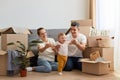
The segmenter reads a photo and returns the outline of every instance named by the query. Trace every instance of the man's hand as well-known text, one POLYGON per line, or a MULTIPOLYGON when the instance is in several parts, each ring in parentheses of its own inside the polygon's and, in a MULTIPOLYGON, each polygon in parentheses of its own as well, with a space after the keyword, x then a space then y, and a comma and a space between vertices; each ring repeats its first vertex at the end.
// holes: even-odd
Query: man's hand
POLYGON ((72 39, 74 40, 71 40, 71 44, 77 45, 79 43, 76 39, 72 39))
POLYGON ((79 49, 83 51, 85 48, 85 46, 86 44, 78 42, 76 39, 72 39, 74 40, 71 40, 71 44, 73 44, 77 46, 78 48, 79 49))

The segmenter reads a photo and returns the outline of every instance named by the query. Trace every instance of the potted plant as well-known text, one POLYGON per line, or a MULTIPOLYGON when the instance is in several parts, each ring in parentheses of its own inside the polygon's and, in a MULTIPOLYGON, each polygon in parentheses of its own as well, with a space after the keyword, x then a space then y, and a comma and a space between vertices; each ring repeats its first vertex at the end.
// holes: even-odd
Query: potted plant
POLYGON ((27 72, 26 67, 28 67, 30 63, 29 60, 31 56, 32 58, 33 54, 31 50, 31 47, 36 45, 37 43, 41 43, 41 41, 39 41, 33 40, 35 41, 31 41, 27 49, 24 44, 22 42, 18 41, 15 42, 17 43, 12 42, 7 44, 8 46, 11 45, 17 45, 17 49, 16 52, 17 50, 20 56, 15 58, 13 61, 14 64, 16 64, 20 65, 20 76, 23 77, 27 76, 27 72), (29 55, 32 54, 32 56, 29 55))

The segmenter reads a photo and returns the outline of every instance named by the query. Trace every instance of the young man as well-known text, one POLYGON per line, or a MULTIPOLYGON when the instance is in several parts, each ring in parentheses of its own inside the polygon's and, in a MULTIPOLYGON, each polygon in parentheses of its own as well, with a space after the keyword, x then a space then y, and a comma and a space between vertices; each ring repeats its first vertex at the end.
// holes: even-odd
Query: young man
POLYGON ((30 71, 45 72, 51 72, 52 70, 56 70, 57 72, 57 68, 58 64, 54 61, 55 59, 55 54, 54 50, 55 46, 54 47, 55 43, 55 40, 53 38, 49 38, 47 37, 47 33, 45 29, 43 28, 39 28, 38 30, 37 28, 37 33, 40 38, 40 42, 41 41, 44 43, 39 43, 38 46, 39 51, 38 56, 39 54, 37 64, 39 66, 32 67, 28 67, 27 70, 30 71))
POLYGON ((76 22, 72 22, 71 24, 70 31, 70 32, 67 36, 67 38, 70 42, 71 40, 71 43, 68 47, 68 59, 66 65, 64 69, 66 71, 70 71, 74 68, 81 70, 82 70, 82 66, 81 62, 79 62, 77 61, 84 56, 82 56, 82 52, 85 48, 85 46, 87 41, 86 36, 80 33, 79 28, 79 24, 76 22))

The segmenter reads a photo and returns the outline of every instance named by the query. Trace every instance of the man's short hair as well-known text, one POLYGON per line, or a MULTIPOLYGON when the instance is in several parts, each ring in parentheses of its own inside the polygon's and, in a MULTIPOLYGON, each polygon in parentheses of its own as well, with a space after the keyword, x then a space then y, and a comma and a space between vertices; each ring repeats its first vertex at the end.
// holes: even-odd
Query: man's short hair
POLYGON ((75 26, 79 27, 80 24, 79 23, 74 21, 74 22, 71 23, 71 26, 75 26))

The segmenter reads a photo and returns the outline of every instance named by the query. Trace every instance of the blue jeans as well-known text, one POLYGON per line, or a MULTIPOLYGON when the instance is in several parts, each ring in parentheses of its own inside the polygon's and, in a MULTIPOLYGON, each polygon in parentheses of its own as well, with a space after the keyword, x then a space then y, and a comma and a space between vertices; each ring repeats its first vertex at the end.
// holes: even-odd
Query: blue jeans
POLYGON ((68 59, 64 69, 64 71, 72 71, 73 69, 77 69, 81 71, 82 69, 82 63, 77 61, 82 57, 68 57, 68 59))
POLYGON ((58 67, 58 66, 57 62, 49 61, 38 58, 37 65, 39 66, 34 67, 35 71, 40 72, 46 72, 47 73, 53 71, 57 71, 58 67))

